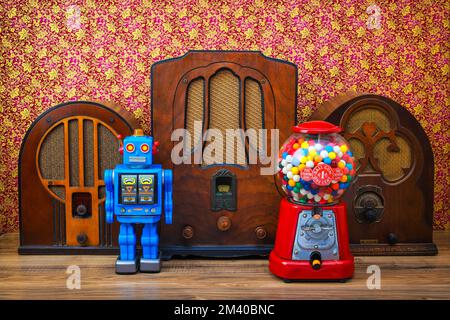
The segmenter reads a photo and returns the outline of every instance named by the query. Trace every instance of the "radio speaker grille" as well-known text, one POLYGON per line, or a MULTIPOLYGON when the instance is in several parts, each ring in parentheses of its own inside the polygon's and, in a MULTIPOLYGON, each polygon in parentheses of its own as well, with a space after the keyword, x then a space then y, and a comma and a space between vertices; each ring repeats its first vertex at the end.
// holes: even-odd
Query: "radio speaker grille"
MULTIPOLYGON (((217 147, 222 144, 222 148, 223 163, 238 164, 245 164, 246 160, 245 153, 245 149, 243 137, 232 136, 235 140, 233 145, 227 146, 225 138, 227 129, 259 129, 264 128, 263 105, 262 91, 259 84, 256 80, 248 78, 245 81, 244 98, 245 106, 241 106, 241 86, 240 79, 228 69, 222 69, 208 79, 209 83, 209 98, 209 127, 206 129, 215 129, 220 131, 221 137, 206 137, 212 140, 204 144, 206 149, 213 141, 217 147), (245 112, 245 128, 240 118, 242 112, 245 112)), ((205 105, 205 80, 200 78, 190 82, 187 92, 187 99, 185 123, 185 127, 191 135, 191 148, 198 145, 199 142, 194 141, 194 121, 201 121, 203 126, 205 125, 204 119, 205 105)), ((203 166, 209 165, 215 163, 216 149, 203 153, 203 166)), ((249 134, 250 141, 257 141, 257 137, 254 132, 249 134)))
POLYGON ((39 156, 39 165, 41 172, 41 174, 44 179, 59 180, 64 180, 64 127, 62 123, 54 128, 51 132, 49 132, 41 146, 41 150, 39 156))
MULTIPOLYGON (((194 125, 195 121, 200 122, 203 126, 204 102, 204 80, 200 78, 195 80, 194 80, 189 84, 187 101, 186 112, 186 128, 190 134, 191 138, 191 145, 189 149, 191 149, 196 145, 198 141, 194 141, 194 125)), ((200 131, 199 139, 201 140, 201 136, 202 132, 200 131)))

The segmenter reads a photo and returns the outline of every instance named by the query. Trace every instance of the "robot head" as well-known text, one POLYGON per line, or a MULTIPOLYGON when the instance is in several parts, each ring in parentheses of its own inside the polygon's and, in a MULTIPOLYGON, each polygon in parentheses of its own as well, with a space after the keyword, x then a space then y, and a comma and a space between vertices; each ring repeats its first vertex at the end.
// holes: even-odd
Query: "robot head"
POLYGON ((144 136, 142 129, 135 129, 134 134, 125 138, 123 142, 123 164, 127 165, 138 166, 147 166, 152 164, 152 156, 153 138, 150 136, 144 136))

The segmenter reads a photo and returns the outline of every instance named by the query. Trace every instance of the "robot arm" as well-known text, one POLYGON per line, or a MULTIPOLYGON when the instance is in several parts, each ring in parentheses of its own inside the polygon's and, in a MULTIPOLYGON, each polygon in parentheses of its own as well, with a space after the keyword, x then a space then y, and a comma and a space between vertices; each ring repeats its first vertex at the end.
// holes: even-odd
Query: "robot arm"
POLYGON ((114 183, 113 177, 114 171, 112 170, 105 170, 104 178, 106 190, 106 199, 105 203, 106 217, 106 221, 109 225, 110 224, 114 222, 114 183))
POLYGON ((165 220, 166 224, 172 224, 172 214, 173 210, 172 199, 172 170, 168 169, 164 170, 164 183, 163 181, 164 189, 164 202, 165 220))

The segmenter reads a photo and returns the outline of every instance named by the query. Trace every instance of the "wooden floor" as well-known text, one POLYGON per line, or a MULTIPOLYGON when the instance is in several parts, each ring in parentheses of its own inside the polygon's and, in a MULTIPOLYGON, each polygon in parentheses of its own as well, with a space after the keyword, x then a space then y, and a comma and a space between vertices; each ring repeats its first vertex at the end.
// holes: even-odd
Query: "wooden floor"
POLYGON ((450 232, 435 232, 435 242, 439 248, 439 255, 430 257, 356 257, 356 269, 354 278, 346 283, 285 283, 269 273, 267 259, 235 259, 231 260, 203 259, 177 259, 164 262, 162 273, 156 274, 116 275, 114 271, 115 256, 19 256, 17 252, 18 234, 8 234, 0 236, 0 299, 331 299, 450 299, 450 232), (366 284, 367 279, 366 268, 373 264, 381 267, 381 290, 368 290, 366 284), (69 290, 66 286, 67 277, 66 270, 69 265, 78 265, 81 270, 81 290, 69 290))

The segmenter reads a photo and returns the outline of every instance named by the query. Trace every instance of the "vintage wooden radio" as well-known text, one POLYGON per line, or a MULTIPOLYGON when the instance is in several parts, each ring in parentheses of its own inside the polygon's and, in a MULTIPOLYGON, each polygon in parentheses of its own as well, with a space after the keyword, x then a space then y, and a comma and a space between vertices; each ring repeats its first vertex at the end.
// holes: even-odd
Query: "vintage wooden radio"
POLYGON ((324 120, 340 126, 344 131, 343 135, 349 141, 355 157, 359 163, 355 180, 343 199, 347 202, 349 215, 348 219, 351 248, 354 255, 432 255, 437 253, 437 249, 432 240, 434 169, 433 155, 429 140, 419 122, 403 107, 391 99, 379 95, 350 92, 338 96, 318 107, 309 120, 324 120))
POLYGON ((265 57, 259 52, 203 51, 190 51, 185 56, 156 63, 152 68, 152 126, 155 139, 161 141, 160 151, 156 156, 156 161, 173 170, 174 181, 173 198, 174 209, 173 224, 161 226, 161 248, 165 258, 176 255, 231 256, 258 254, 268 254, 273 246, 276 229, 280 196, 274 192, 274 175, 261 175, 260 170, 265 165, 248 161, 248 155, 252 148, 260 153, 263 147, 267 155, 278 152, 278 148, 271 150, 270 131, 266 146, 254 145, 251 139, 245 139, 244 148, 239 151, 235 144, 226 146, 228 141, 223 141, 223 155, 243 156, 244 162, 230 161, 214 162, 206 151, 212 142, 208 139, 207 129, 214 129, 224 134, 227 129, 280 129, 279 139, 283 141, 289 136, 291 127, 295 124, 297 70, 294 64, 265 57), (171 142, 171 134, 176 129, 185 129, 193 139, 187 148, 187 156, 192 160, 191 164, 184 163, 173 165, 171 158, 171 151, 177 142, 171 142), (194 135, 196 120, 200 131, 199 138, 194 135), (194 161, 198 155, 201 161, 194 161))
POLYGON ((105 193, 103 177, 104 169, 111 168, 122 161, 118 149, 119 145, 117 135, 130 135, 138 125, 131 114, 117 107, 93 102, 84 102, 80 101, 60 104, 48 110, 35 120, 27 132, 23 141, 19 158, 19 195, 20 241, 19 254, 58 254, 115 253, 117 226, 106 225, 104 207, 105 193))

